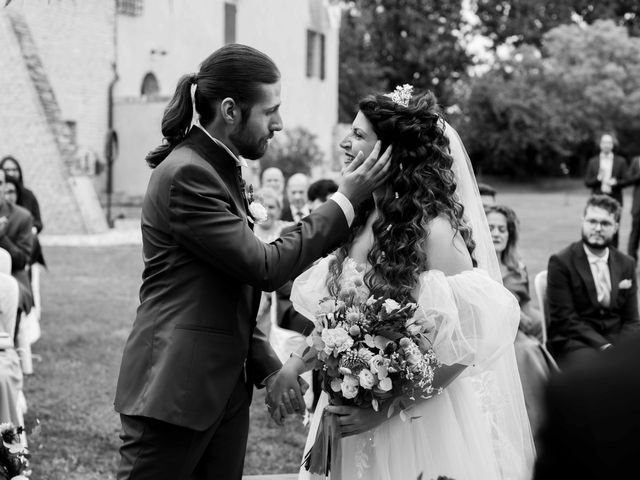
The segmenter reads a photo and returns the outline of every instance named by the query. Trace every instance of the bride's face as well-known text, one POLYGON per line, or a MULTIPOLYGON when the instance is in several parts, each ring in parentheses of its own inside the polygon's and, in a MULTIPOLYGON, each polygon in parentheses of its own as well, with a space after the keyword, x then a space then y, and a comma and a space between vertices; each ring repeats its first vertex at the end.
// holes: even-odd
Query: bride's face
POLYGON ((373 129, 372 125, 362 112, 359 111, 352 124, 351 129, 345 138, 341 141, 340 146, 344 151, 343 166, 346 167, 352 162, 357 154, 361 151, 366 159, 372 151, 378 138, 373 129))

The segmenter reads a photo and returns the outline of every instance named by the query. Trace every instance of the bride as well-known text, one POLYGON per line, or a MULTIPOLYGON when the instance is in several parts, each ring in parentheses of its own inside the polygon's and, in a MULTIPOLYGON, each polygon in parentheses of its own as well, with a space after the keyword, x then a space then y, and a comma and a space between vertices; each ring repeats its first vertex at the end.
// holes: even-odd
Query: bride
MULTIPOLYGON (((305 451, 313 444, 322 414, 336 415, 342 432, 340 465, 331 465, 333 478, 387 480, 434 479, 441 475, 460 480, 494 480, 529 479, 532 474, 534 450, 513 348, 519 320, 518 301, 501 285, 500 274, 469 159, 456 132, 438 114, 433 94, 414 95, 409 84, 388 95, 370 95, 361 101, 350 132, 340 145, 344 152, 345 167, 361 152, 366 156, 375 148, 393 146, 389 180, 356 214, 349 241, 331 256, 321 260, 296 280, 291 297, 296 309, 313 320, 321 299, 338 291, 342 272, 358 264, 366 267, 365 283, 373 296, 418 303, 418 313, 430 322, 429 336, 441 365, 436 374, 434 386, 443 388, 441 395, 411 403, 404 415, 387 416, 389 410, 329 405, 326 393, 322 394, 313 419, 305 451)), ((313 365, 314 350, 292 355, 282 370, 299 374, 313 365)), ((300 478, 324 478, 301 469, 300 478)))

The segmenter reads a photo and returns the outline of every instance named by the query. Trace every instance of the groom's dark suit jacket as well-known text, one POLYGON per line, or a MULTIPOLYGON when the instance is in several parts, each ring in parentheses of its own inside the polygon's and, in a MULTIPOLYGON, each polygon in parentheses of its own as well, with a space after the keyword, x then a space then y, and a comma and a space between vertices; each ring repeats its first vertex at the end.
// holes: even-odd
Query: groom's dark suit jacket
POLYGON ((281 365, 262 331, 256 328, 256 317, 261 291, 271 291, 297 275, 316 259, 334 249, 348 234, 348 225, 340 207, 334 202, 328 202, 298 224, 294 229, 272 244, 265 244, 254 235, 248 219, 235 160, 198 128, 193 128, 186 138, 152 173, 142 210, 144 270, 137 315, 125 347, 116 391, 115 408, 119 413, 150 417, 196 430, 203 430, 212 425, 223 412, 235 385, 245 369, 248 380, 258 385, 281 365))
POLYGON ((597 349, 608 343, 614 344, 623 336, 640 328, 640 322, 638 314, 637 289, 634 262, 632 258, 610 246, 608 263, 611 281, 610 307, 604 307, 598 303, 596 287, 582 242, 578 241, 549 258, 548 269, 547 301, 549 310, 548 347, 553 356, 560 362, 564 356, 583 348, 597 349))

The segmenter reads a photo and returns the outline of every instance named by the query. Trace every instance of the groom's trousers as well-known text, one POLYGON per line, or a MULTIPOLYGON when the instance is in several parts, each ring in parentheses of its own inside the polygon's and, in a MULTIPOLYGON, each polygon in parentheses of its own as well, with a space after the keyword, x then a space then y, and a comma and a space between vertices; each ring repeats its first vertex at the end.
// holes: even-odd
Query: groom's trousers
POLYGON ((146 417, 121 415, 122 429, 121 438, 123 443, 120 449, 120 464, 117 476, 117 480, 241 480, 249 425, 249 408, 253 385, 245 383, 243 374, 239 379, 229 400, 225 413, 210 427, 203 431, 198 431, 146 417))

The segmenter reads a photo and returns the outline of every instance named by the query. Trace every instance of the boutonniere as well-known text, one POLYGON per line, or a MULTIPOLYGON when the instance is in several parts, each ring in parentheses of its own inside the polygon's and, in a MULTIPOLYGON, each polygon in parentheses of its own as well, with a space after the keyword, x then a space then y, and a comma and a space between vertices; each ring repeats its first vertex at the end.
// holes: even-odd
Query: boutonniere
POLYGON ((625 279, 621 280, 618 286, 619 289, 628 289, 632 287, 632 280, 630 279, 625 279))
POLYGON ((249 213, 253 222, 256 224, 260 224, 266 221, 268 217, 267 211, 265 207, 254 199, 253 185, 249 185, 248 190, 248 196, 247 200, 249 205, 248 206, 249 213))

